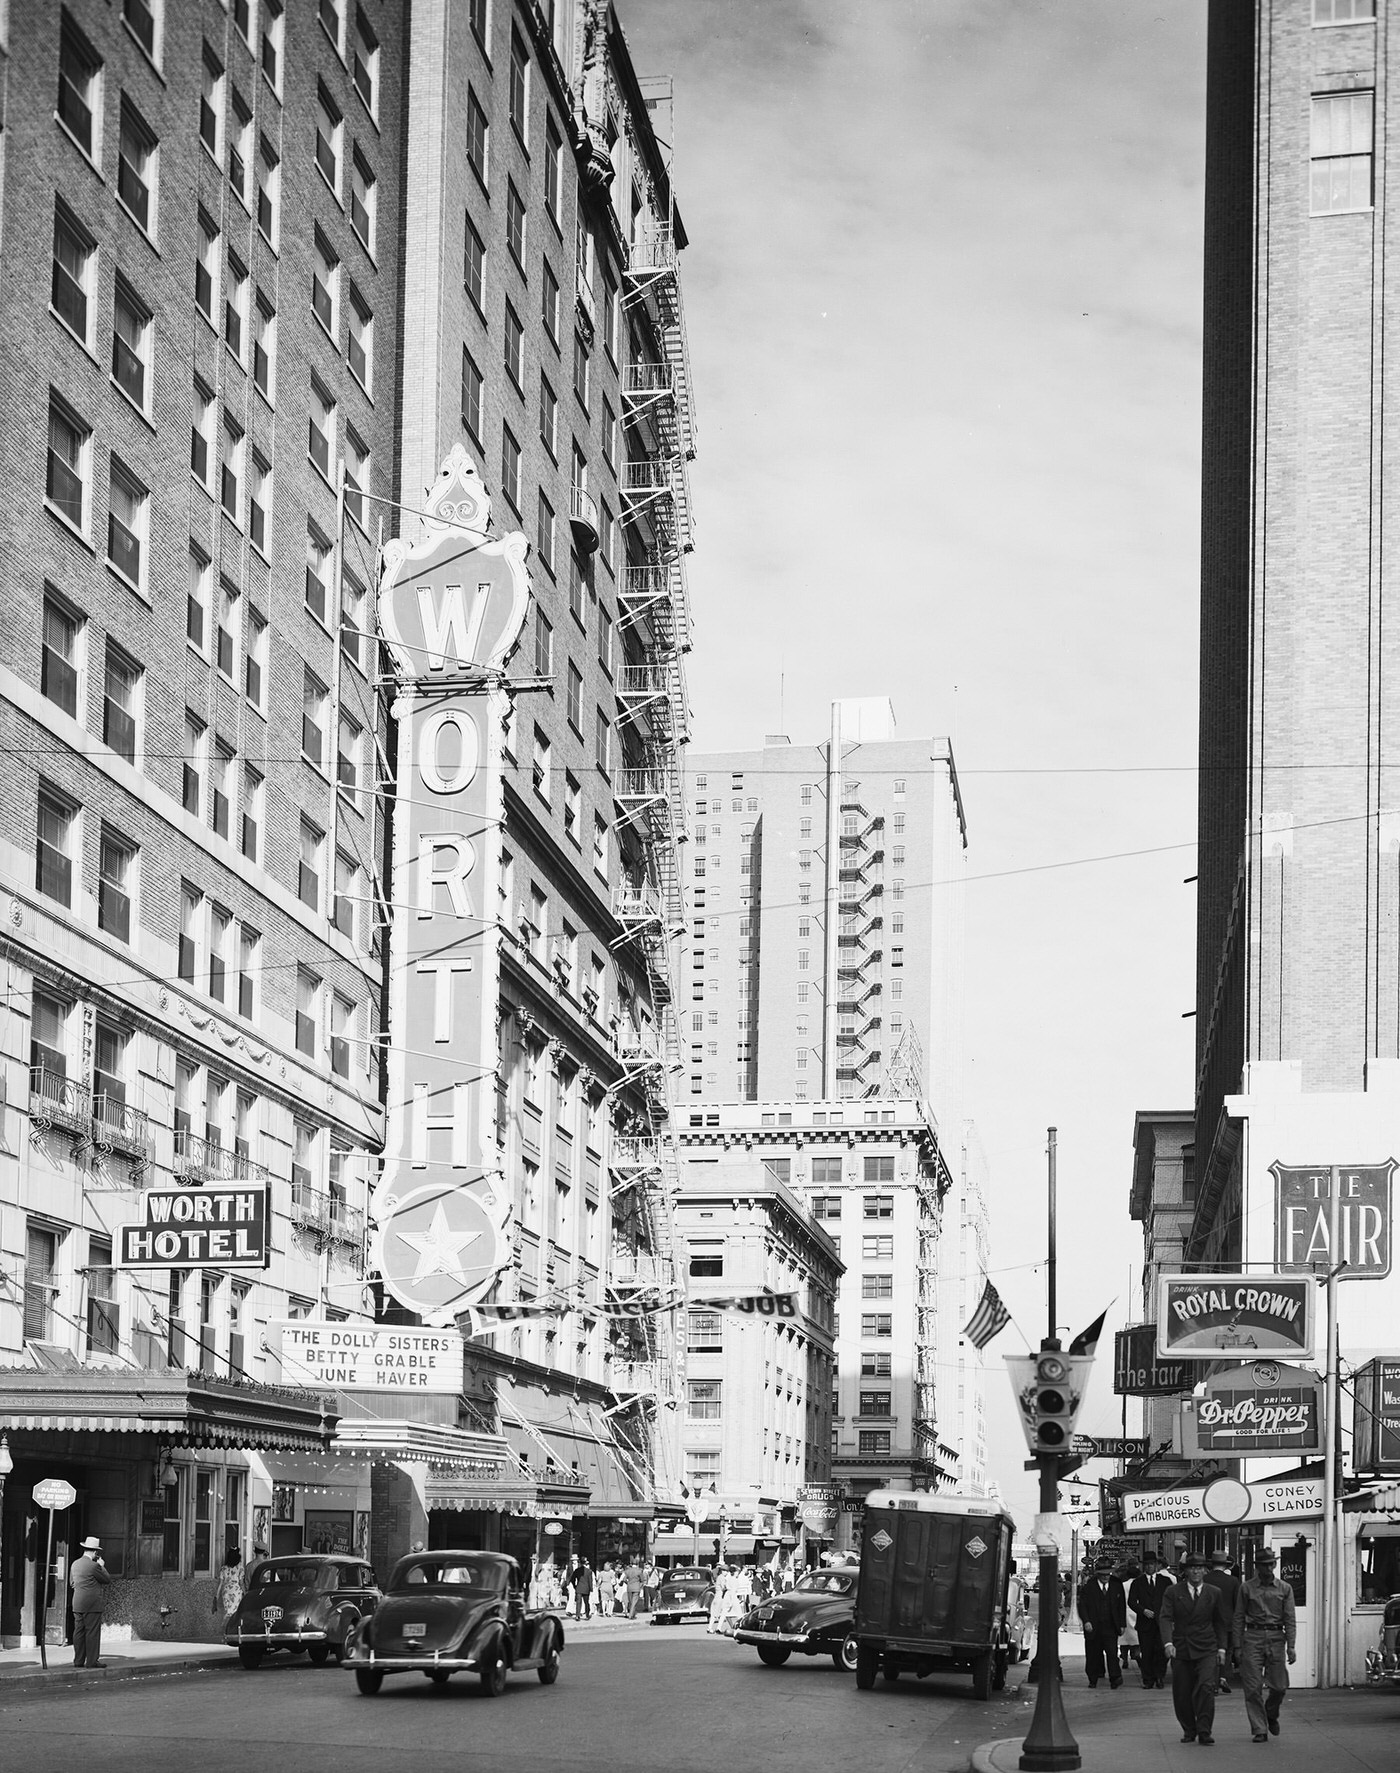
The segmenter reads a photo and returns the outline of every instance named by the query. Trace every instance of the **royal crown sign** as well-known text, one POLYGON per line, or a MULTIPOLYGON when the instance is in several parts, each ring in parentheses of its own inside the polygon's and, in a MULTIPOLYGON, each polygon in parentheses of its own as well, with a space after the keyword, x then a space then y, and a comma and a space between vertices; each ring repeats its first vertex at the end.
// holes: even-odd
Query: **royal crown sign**
POLYGON ((1300 1167, 1271 1164, 1276 1193, 1275 1228, 1275 1260, 1279 1270, 1326 1270, 1341 1262, 1346 1279, 1381 1279, 1391 1270, 1391 1228, 1392 1160, 1369 1166, 1338 1166, 1338 1198, 1335 1206, 1337 1250, 1333 1250, 1332 1172, 1329 1166, 1300 1167))
POLYGON ((433 1326, 454 1320, 487 1292, 510 1256, 505 1233, 511 1201, 500 1171, 494 1131, 499 953, 495 921, 502 816, 503 669, 519 639, 529 600, 525 537, 518 532, 488 538, 489 500, 474 463, 459 444, 449 454, 430 496, 418 541, 389 543, 380 597, 380 624, 401 685, 392 711, 399 730, 393 861, 389 1059, 385 1167, 371 1201, 374 1260, 392 1297, 433 1326))
POLYGON ((1159 1280, 1157 1323, 1157 1352, 1161 1355, 1205 1354, 1246 1359, 1258 1354, 1308 1355, 1314 1346, 1314 1279, 1258 1273, 1166 1275, 1159 1280))

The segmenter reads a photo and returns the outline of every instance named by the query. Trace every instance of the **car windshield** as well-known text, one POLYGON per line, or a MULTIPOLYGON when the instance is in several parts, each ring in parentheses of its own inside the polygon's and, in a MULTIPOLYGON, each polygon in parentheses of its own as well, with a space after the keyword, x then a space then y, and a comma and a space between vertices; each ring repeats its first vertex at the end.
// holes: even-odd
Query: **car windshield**
POLYGON ((424 1588, 448 1591, 464 1588, 492 1594, 503 1594, 507 1592, 509 1566, 496 1557, 464 1553, 446 1553, 438 1555, 419 1555, 402 1560, 391 1577, 390 1590, 395 1593, 412 1592, 424 1588))
POLYGON ((794 1586, 794 1592, 815 1593, 825 1593, 843 1595, 851 1593, 855 1585, 855 1575, 853 1571, 815 1571, 802 1577, 794 1586))
POLYGON ((335 1566, 303 1561, 289 1561, 263 1563, 254 1573, 253 1585, 259 1589, 274 1586, 305 1588, 317 1588, 328 1592, 338 1587, 339 1573, 335 1566))

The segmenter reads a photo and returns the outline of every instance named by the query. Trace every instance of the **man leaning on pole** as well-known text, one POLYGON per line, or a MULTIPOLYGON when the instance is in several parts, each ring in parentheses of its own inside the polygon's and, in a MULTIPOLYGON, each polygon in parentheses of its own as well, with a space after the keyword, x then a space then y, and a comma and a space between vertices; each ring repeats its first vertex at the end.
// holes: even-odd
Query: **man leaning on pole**
POLYGON ((1290 1684, 1288 1666, 1296 1661, 1296 1621, 1294 1596, 1290 1584, 1276 1579, 1276 1552, 1266 1545, 1255 1553, 1255 1575, 1240 1585, 1234 1617, 1233 1641, 1240 1669, 1247 1715, 1254 1743, 1267 1742, 1268 1736, 1280 1734, 1279 1710, 1290 1684))

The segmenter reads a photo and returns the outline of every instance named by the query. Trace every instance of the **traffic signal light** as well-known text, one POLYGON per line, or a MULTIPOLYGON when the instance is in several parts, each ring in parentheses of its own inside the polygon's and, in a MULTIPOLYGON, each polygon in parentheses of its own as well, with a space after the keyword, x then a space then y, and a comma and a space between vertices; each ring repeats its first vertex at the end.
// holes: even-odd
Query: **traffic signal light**
POLYGON ((1071 1440, 1093 1356, 1065 1354, 1054 1349, 1044 1349, 1031 1356, 1007 1356, 1026 1440, 1032 1455, 1070 1454, 1071 1440))

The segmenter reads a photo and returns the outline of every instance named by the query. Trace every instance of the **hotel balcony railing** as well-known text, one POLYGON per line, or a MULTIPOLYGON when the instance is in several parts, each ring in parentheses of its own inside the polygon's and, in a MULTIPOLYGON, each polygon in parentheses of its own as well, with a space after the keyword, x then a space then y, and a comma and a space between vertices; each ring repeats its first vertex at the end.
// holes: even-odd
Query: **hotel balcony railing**
POLYGON ((597 549, 600 535, 598 506, 591 494, 581 486, 573 485, 570 489, 570 518, 575 540, 584 551, 591 553, 597 549))

